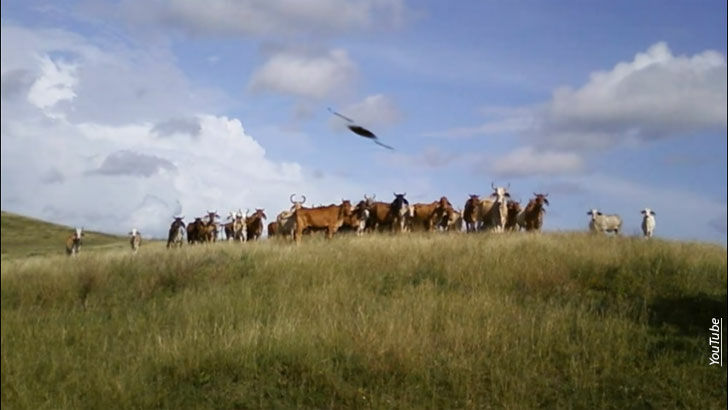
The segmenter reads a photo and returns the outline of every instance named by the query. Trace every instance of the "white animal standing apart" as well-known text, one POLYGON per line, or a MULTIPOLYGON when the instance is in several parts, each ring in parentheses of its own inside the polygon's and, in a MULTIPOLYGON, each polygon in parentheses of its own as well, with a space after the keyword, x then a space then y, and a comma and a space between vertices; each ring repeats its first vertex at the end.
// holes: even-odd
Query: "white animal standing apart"
POLYGON ((656 213, 649 208, 644 208, 641 212, 643 215, 643 220, 641 225, 643 233, 645 238, 652 238, 653 234, 656 224, 655 217, 656 213))
POLYGON ((593 209, 586 213, 592 217, 589 226, 590 230, 595 233, 598 232, 615 232, 616 235, 619 235, 622 227, 622 220, 620 216, 615 214, 611 215, 606 215, 596 209, 593 209))
POLYGON ((135 228, 134 227, 130 233, 129 231, 129 235, 131 235, 130 242, 131 248, 133 253, 136 254, 138 251, 141 244, 141 235, 139 231, 135 228))
POLYGON ((76 256, 80 251, 81 239, 84 235, 83 228, 75 228, 74 233, 69 236, 66 241, 66 251, 67 255, 72 256, 76 256))

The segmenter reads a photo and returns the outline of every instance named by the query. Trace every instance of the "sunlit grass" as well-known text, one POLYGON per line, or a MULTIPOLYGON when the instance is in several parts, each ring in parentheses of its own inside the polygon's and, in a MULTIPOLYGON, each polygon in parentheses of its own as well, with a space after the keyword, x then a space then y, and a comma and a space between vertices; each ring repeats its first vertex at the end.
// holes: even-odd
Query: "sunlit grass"
POLYGON ((135 257, 127 250, 89 250, 73 260, 62 255, 2 262, 2 404, 15 408, 291 408, 454 408, 592 408, 678 407, 725 408, 726 372, 708 365, 707 329, 712 316, 726 316, 726 251, 722 246, 559 233, 538 235, 425 235, 313 238, 300 246, 272 241, 165 249, 162 243, 145 244, 135 257))

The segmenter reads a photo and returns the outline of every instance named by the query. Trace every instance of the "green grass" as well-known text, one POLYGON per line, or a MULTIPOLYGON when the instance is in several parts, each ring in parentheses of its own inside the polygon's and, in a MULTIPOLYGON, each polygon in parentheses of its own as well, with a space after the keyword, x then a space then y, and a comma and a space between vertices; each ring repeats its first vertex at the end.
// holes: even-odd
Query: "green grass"
MULTIPOLYGON (((0 218, 2 235, 0 237, 0 247, 3 260, 11 258, 19 258, 35 256, 65 255, 65 242, 68 236, 73 233, 73 228, 50 223, 3 211, 0 218)), ((84 231, 84 235, 81 248, 82 252, 92 249, 99 248, 111 249, 116 248, 129 247, 128 238, 89 231, 84 231)))
POLYGON ((102 408, 483 408, 726 408, 725 369, 708 366, 708 329, 711 317, 726 316, 726 248, 707 244, 596 237, 587 234, 413 235, 400 236, 338 237, 331 241, 315 238, 298 246, 269 241, 250 244, 219 244, 166 250, 161 242, 146 245, 135 257, 125 250, 87 249, 76 259, 52 255, 45 258, 17 258, 2 262, 2 405, 17 409, 102 408))

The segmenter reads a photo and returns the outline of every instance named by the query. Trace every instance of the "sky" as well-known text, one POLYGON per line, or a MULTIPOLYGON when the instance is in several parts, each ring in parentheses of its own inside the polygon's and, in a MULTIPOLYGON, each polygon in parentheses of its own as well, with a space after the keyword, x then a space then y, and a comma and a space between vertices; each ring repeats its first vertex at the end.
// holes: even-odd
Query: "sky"
POLYGON ((726 1, 541 1, 271 0, 141 0, 19 1, 1 2, 2 131, 0 201, 3 210, 88 229, 124 234, 136 226, 145 236, 164 237, 174 215, 183 214, 189 220, 212 209, 224 216, 231 210, 264 208, 270 220, 289 206, 289 194, 305 194, 310 205, 326 205, 374 194, 378 200, 392 201, 394 192, 406 193, 410 203, 431 202, 445 195, 460 209, 470 194, 490 195, 492 185, 509 186, 512 197, 525 203, 536 191, 550 194, 544 230, 587 230, 590 209, 623 216, 625 234, 639 234, 642 208, 656 211, 656 237, 726 243, 726 142, 727 138, 726 1), (343 120, 327 111, 329 107, 357 121, 396 149, 390 151, 348 131, 343 120))

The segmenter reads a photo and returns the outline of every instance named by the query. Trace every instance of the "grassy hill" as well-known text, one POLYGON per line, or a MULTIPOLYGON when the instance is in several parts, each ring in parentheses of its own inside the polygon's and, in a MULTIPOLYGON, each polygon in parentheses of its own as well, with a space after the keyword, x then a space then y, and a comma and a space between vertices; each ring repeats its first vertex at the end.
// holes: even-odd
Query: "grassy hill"
MULTIPOLYGON (((0 217, 1 228, 0 247, 3 259, 34 256, 65 255, 65 240, 73 232, 73 228, 55 224, 3 211, 0 217)), ((82 252, 96 248, 101 249, 119 248, 123 246, 128 247, 127 238, 90 231, 86 231, 82 243, 82 252)))
POLYGON ((712 317, 726 317, 726 249, 715 245, 572 234, 438 235, 413 234, 401 236, 338 237, 331 241, 312 239, 298 246, 272 241, 165 249, 163 243, 147 244, 133 257, 127 249, 87 249, 76 259, 53 255, 42 258, 19 258, 3 261, 1 272, 2 404, 14 408, 511 408, 726 408, 726 370, 709 365, 708 330, 712 317))

